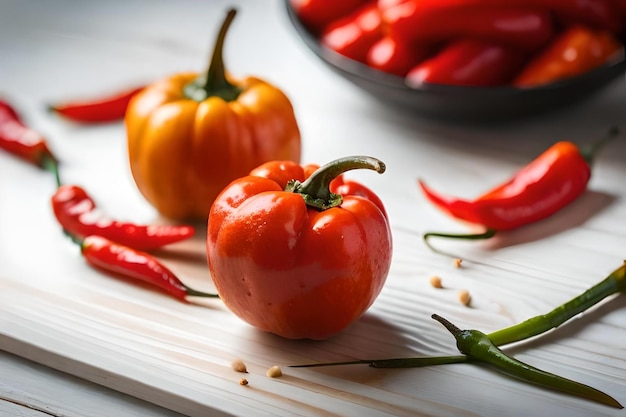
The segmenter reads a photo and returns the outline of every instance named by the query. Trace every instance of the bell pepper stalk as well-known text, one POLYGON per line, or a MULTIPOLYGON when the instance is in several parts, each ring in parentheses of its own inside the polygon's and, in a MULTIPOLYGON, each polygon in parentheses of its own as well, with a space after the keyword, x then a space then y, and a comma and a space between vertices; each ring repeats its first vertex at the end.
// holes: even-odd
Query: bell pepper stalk
MULTIPOLYGON (((472 342, 483 344, 483 348, 491 350, 542 335, 565 324, 572 319, 610 297, 620 293, 626 292, 626 260, 621 265, 601 281, 577 296, 547 313, 533 317, 516 324, 485 335, 481 332, 482 336, 472 342)), ((352 365, 367 365, 374 368, 410 368, 472 362, 478 359, 472 355, 472 349, 475 349, 474 343, 470 342, 461 349, 462 355, 411 357, 405 358, 366 359, 336 362, 314 363, 295 365, 289 367, 301 368, 352 365)), ((590 387, 584 388, 578 386, 571 394, 583 396, 616 408, 623 408, 621 404, 611 397, 590 387), (585 392, 577 392, 578 387, 585 392)), ((553 388, 564 390, 559 386, 553 388)))
POLYGON ((131 100, 125 115, 129 164, 134 182, 142 195, 163 217, 176 220, 205 220, 218 193, 232 181, 248 174, 251 170, 265 162, 276 160, 291 160, 299 163, 301 150, 300 132, 291 102, 280 89, 256 77, 233 78, 224 66, 223 53, 226 34, 236 14, 236 9, 230 9, 226 15, 217 37, 208 70, 204 74, 192 73, 178 73, 147 86, 131 100))
POLYGON ((326 339, 338 333, 360 317, 373 303, 382 289, 390 267, 392 248, 390 227, 382 202, 370 189, 355 181, 345 180, 342 173, 356 169, 367 169, 382 173, 386 166, 376 158, 356 156, 336 160, 323 166, 302 166, 290 161, 273 161, 262 165, 246 176, 234 181, 218 196, 209 213, 207 232, 207 259, 211 275, 218 293, 228 308, 244 321, 257 328, 290 339, 326 339))
POLYGON ((499 231, 512 230, 544 219, 556 213, 579 197, 586 189, 591 176, 592 163, 599 150, 619 134, 619 129, 613 126, 605 136, 588 146, 581 148, 571 142, 565 141, 557 142, 518 172, 509 180, 472 201, 440 195, 430 188, 420 179, 418 183, 426 198, 439 209, 457 219, 484 227, 484 232, 468 234, 454 234, 434 232, 428 232, 423 235, 424 242, 432 249, 436 251, 429 243, 430 237, 437 237, 472 240, 490 239, 499 231))

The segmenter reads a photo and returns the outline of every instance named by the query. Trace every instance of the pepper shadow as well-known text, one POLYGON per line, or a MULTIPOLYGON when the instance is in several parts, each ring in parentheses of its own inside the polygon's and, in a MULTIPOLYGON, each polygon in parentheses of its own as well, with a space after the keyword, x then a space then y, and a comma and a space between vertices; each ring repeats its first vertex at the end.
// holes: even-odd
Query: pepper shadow
POLYGON ((502 248, 540 240, 552 235, 558 234, 570 229, 578 227, 584 224, 592 218, 605 210, 615 202, 617 197, 611 194, 592 190, 588 190, 577 199, 553 215, 536 223, 527 225, 514 230, 498 232, 493 238, 487 240, 485 243, 485 249, 496 250, 502 248))

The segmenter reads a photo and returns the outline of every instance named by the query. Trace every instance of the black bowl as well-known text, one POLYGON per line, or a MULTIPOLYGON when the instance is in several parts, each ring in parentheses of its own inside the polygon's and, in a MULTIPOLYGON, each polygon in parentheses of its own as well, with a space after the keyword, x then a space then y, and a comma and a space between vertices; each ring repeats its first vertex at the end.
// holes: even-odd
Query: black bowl
POLYGON ((626 61, 623 56, 592 71, 576 77, 533 88, 518 88, 506 86, 496 87, 472 87, 430 84, 415 88, 407 86, 403 78, 376 70, 366 65, 343 56, 320 44, 314 35, 309 32, 299 19, 288 0, 284 0, 288 17, 299 36, 312 51, 335 72, 347 79, 377 99, 424 116, 450 120, 487 121, 497 121, 522 118, 558 110, 582 101, 601 91, 619 77, 624 75, 626 68, 626 61))

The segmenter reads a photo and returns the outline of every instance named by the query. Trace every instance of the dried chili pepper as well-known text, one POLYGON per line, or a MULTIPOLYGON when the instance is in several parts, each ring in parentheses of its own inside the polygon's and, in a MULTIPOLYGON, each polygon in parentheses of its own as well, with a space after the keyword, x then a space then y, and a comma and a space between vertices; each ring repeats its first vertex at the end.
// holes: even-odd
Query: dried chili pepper
POLYGON ((143 87, 137 87, 111 95, 91 100, 70 101, 49 106, 50 110, 66 118, 76 122, 87 123, 99 123, 117 121, 124 118, 130 100, 138 93, 143 90, 143 87))
POLYGON ((14 108, 7 102, 0 100, 0 148, 1 148, 29 162, 42 168, 46 168, 47 164, 57 161, 48 147, 46 140, 41 134, 28 126, 23 122, 14 108))
POLYGON ((568 28, 557 36, 546 49, 530 60, 512 82, 514 86, 527 88, 550 83, 579 75, 604 65, 621 51, 623 56, 624 45, 608 31, 593 29, 580 25, 576 25, 568 28))
POLYGON ((523 61, 524 55, 514 48, 496 43, 477 40, 468 38, 451 42, 435 55, 421 62, 407 73, 405 79, 406 84, 411 87, 419 87, 426 83, 431 84, 464 85, 469 86, 495 86, 508 83, 514 75, 523 61))
MULTIPOLYGON (((609 297, 619 293, 626 292, 626 260, 620 266, 612 272, 604 279, 592 287, 546 314, 536 316, 514 325, 491 333, 485 336, 479 335, 478 342, 487 338, 488 349, 521 341, 544 333, 560 326, 609 297)), ((466 355, 452 355, 446 356, 376 359, 364 359, 349 361, 295 365, 290 367, 315 367, 353 365, 368 365, 374 368, 402 368, 423 367, 468 362, 474 359, 466 355)), ((603 393, 591 389, 593 399, 617 408, 622 408, 622 405, 612 398, 603 393)), ((516 362, 515 367, 520 365, 516 362)))
POLYGON ((571 142, 563 141, 556 143, 503 184, 495 188, 472 201, 439 195, 419 179, 418 183, 427 199, 441 210, 460 220, 485 227, 487 232, 476 234, 449 234, 430 232, 424 234, 425 242, 432 236, 465 239, 486 239, 494 236, 496 231, 511 230, 546 218, 557 212, 580 196, 585 191, 591 176, 591 166, 594 157, 602 146, 619 133, 618 127, 613 127, 606 136, 584 150, 571 142))
POLYGON ((441 316, 435 314, 431 317, 439 322, 455 337, 459 351, 467 356, 471 361, 485 363, 506 374, 543 387, 564 392, 569 394, 601 403, 616 408, 624 407, 612 397, 596 389, 584 384, 541 370, 507 355, 493 343, 487 335, 477 330, 462 330, 441 316))
POLYGON ((190 238, 194 233, 194 227, 186 225, 142 225, 114 220, 109 218, 96 209, 96 204, 83 188, 75 185, 60 185, 51 200, 54 213, 58 221, 65 231, 79 238, 84 238, 90 235, 98 235, 132 248, 142 250, 149 250, 154 249, 190 238))
POLYGON ((151 255, 114 242, 101 236, 91 235, 78 242, 81 248, 81 253, 89 264, 98 269, 118 275, 151 284, 165 291, 181 301, 187 301, 189 296, 217 298, 218 295, 195 290, 184 284, 173 272, 151 255))

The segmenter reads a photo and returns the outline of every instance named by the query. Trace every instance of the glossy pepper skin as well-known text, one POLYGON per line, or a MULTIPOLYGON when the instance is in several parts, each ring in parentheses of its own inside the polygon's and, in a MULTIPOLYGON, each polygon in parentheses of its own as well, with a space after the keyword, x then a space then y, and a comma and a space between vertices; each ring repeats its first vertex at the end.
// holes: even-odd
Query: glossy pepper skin
POLYGON ((594 29, 579 25, 575 25, 562 32, 549 46, 530 61, 515 78, 512 83, 514 86, 528 88, 550 83, 583 74, 607 63, 612 57, 616 57, 621 50, 623 55, 624 48, 620 41, 608 31, 594 29))
POLYGON ((82 241, 77 241, 80 245, 82 255, 87 262, 96 269, 136 281, 143 282, 159 288, 182 302, 187 302, 189 296, 217 298, 216 294, 205 293, 188 287, 167 267, 155 257, 147 253, 120 244, 98 235, 86 236, 82 241))
POLYGON ((391 263, 392 247, 390 227, 382 204, 372 191, 358 183, 337 178, 344 169, 367 168, 383 172, 384 164, 370 159, 346 158, 321 167, 306 179, 314 167, 304 167, 289 161, 274 161, 260 167, 247 176, 232 182, 217 198, 209 215, 207 237, 207 256, 211 274, 219 294, 227 307, 243 320, 260 329, 291 339, 325 339, 339 332, 359 317, 370 307, 383 287, 391 263), (330 207, 323 208, 316 205, 329 203, 330 207))
POLYGON ((447 45, 435 55, 423 61, 413 68, 406 74, 405 81, 408 86, 419 87, 424 84, 439 84, 473 86, 496 86, 505 84, 509 82, 523 61, 524 56, 519 50, 496 43, 469 39, 460 39, 447 45))
POLYGON ((545 45, 555 33, 554 20, 548 9, 539 7, 506 7, 494 5, 488 7, 477 5, 470 7, 459 6, 455 7, 444 7, 429 1, 424 2, 410 1, 395 7, 382 8, 381 14, 390 34, 400 39, 429 45, 464 38, 495 42, 530 51, 534 51, 545 45))
POLYGON ((257 78, 234 79, 225 74, 222 58, 222 47, 227 29, 236 12, 231 9, 220 31, 210 67, 206 77, 193 73, 176 74, 147 87, 131 101, 125 116, 130 168, 137 187, 147 200, 165 217, 176 219, 192 218, 205 220, 214 199, 229 182, 246 174, 261 163, 276 159, 299 161, 301 148, 299 129, 291 103, 284 93, 274 86, 257 78))
POLYGON ((367 0, 343 0, 339 1, 335 0, 288 0, 291 6, 304 25, 312 32, 318 34, 332 22, 336 21, 346 16, 355 10, 367 0))
POLYGON ((365 63, 368 52, 373 45, 383 37, 383 23, 378 8, 373 1, 363 6, 359 9, 344 18, 332 23, 324 29, 320 36, 320 42, 325 46, 344 56, 360 62, 365 63))
POLYGON ((479 7, 483 9, 507 7, 508 8, 542 8, 555 15, 560 21, 568 24, 579 23, 606 30, 616 34, 622 32, 623 26, 619 12, 619 7, 612 2, 617 0, 478 0, 378 0, 378 4, 385 21, 389 22, 390 30, 401 36, 407 35, 415 28, 414 24, 419 22, 416 18, 425 14, 442 15, 453 13, 455 9, 462 9, 468 10, 475 7, 479 7))
POLYGON ((62 116, 67 119, 75 122, 88 124, 95 123, 103 123, 123 120, 129 103, 132 98, 143 89, 143 86, 133 88, 128 90, 105 96, 89 100, 81 100, 62 102, 50 106, 50 110, 62 116))
MULTIPOLYGON (((569 141, 561 141, 552 146, 514 175, 511 179, 474 200, 470 201, 453 197, 443 196, 426 186, 422 180, 418 182, 426 198, 438 208, 456 218, 494 230, 511 230, 549 217, 576 199, 585 191, 591 176, 591 156, 593 152, 582 152, 579 147, 569 141)), ((609 139, 618 134, 617 129, 612 129, 604 139, 609 139)))
POLYGON ((120 244, 140 250, 150 250, 187 239, 193 236, 195 231, 192 226, 184 225, 143 225, 111 219, 98 210, 94 201, 83 188, 75 185, 60 185, 51 199, 53 211, 59 223, 66 232, 78 238, 84 238, 91 235, 98 235, 120 244))
POLYGON ((411 43, 390 35, 386 35, 370 47, 366 55, 365 61, 367 65, 380 71, 404 77, 416 65, 428 57, 431 52, 431 48, 417 43, 411 43))
POLYGON ((5 101, 0 99, 0 148, 20 158, 41 168, 45 168, 46 164, 50 162, 56 163, 56 159, 53 155, 48 146, 45 138, 37 131, 26 125, 22 120, 12 105, 5 101))

